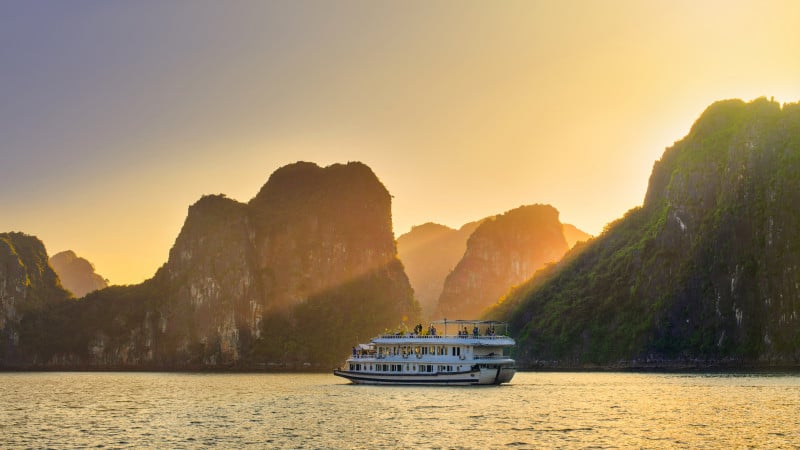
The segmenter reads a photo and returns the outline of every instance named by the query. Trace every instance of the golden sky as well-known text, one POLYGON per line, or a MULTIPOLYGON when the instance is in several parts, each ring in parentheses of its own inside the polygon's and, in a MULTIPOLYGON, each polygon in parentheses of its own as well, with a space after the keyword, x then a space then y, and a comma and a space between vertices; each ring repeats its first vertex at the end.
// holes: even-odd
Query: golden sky
POLYGON ((118 284, 137 283, 149 277, 165 262, 190 205, 204 194, 222 193, 246 203, 277 167, 300 160, 328 164, 358 160, 369 165, 392 193, 395 235, 430 220, 453 227, 525 204, 549 203, 561 211, 561 219, 593 234, 643 200, 651 167, 668 145, 683 137, 706 106, 719 99, 767 96, 786 103, 800 101, 800 2, 794 1, 440 1, 189 1, 153 2, 55 1, 7 1, 0 4, 0 229, 38 235, 52 254, 69 248, 94 263, 98 272, 118 284))

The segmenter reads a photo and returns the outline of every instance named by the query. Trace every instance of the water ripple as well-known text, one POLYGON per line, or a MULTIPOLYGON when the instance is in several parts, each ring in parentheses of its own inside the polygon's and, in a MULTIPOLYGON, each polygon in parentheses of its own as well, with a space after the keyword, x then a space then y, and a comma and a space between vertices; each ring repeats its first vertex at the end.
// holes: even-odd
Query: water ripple
POLYGON ((426 448, 459 449, 585 447, 796 448, 800 443, 800 395, 800 377, 789 375, 758 375, 712 376, 700 375, 519 373, 511 384, 498 387, 430 388, 348 385, 329 375, 104 373, 0 373, 0 448, 321 448, 426 448))

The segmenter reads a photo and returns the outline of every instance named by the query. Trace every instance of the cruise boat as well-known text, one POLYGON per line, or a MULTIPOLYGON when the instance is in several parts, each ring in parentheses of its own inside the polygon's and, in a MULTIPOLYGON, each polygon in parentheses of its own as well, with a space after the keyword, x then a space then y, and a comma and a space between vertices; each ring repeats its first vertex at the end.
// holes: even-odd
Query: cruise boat
POLYGON ((333 374, 347 379, 356 384, 405 384, 428 385, 496 385, 509 382, 515 374, 515 361, 503 352, 514 346, 515 342, 508 334, 507 324, 493 321, 444 320, 432 322, 426 330, 419 324, 410 332, 404 330, 375 337, 368 343, 354 347, 352 354, 341 368, 334 369, 333 374))

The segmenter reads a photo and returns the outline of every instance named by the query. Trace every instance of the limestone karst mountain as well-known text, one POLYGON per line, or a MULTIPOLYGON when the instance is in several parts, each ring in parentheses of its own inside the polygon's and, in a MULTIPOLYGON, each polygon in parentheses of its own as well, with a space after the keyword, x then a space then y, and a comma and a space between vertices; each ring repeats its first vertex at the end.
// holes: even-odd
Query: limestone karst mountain
MULTIPOLYGON (((425 318, 432 319, 440 319, 434 316, 447 277, 466 253, 468 239, 484 219, 465 224, 457 230, 439 224, 429 223, 413 227, 409 232, 402 235, 397 239, 398 256, 402 261, 425 318)), ((562 229, 569 248, 579 242, 591 239, 591 235, 570 224, 563 224, 562 229)), ((511 288, 511 284, 505 288, 511 288)))
POLYGON ((255 198, 246 204, 218 195, 205 196, 189 208, 188 216, 166 262, 151 279, 137 286, 115 286, 88 294, 85 298, 46 311, 36 318, 41 325, 25 345, 28 350, 13 362, 18 365, 43 367, 154 368, 211 368, 215 367, 328 369, 341 360, 358 337, 369 336, 401 322, 418 320, 419 308, 396 252, 391 223, 391 196, 372 171, 361 163, 338 164, 323 168, 311 163, 297 163, 276 170, 255 198))
POLYGON ((438 303, 436 315, 454 319, 468 319, 480 317, 486 308, 492 305, 513 286, 529 279, 535 272, 546 264, 558 261, 568 249, 556 208, 548 205, 523 206, 483 221, 470 236, 465 253, 455 268, 447 277, 438 303))
POLYGON ((423 316, 429 319, 438 319, 433 316, 447 276, 456 266, 465 253, 469 237, 481 222, 476 221, 465 224, 457 230, 439 224, 429 223, 413 227, 409 232, 404 234, 397 239, 398 256, 402 261, 418 301, 422 309, 423 316))
MULTIPOLYGON (((412 227, 410 231, 400 236, 397 240, 398 255, 403 263, 416 297, 422 309, 423 317, 430 319, 441 319, 435 316, 439 298, 444 288, 445 279, 455 268, 466 252, 468 239, 485 218, 463 225, 457 230, 431 222, 412 227)), ((590 239, 591 235, 570 224, 563 224, 562 228, 564 236, 570 248, 578 242, 590 239)), ((513 285, 507 285, 506 290, 510 289, 513 285)))
POLYGON ((96 273, 93 265, 87 259, 77 256, 72 250, 68 250, 55 254, 49 258, 50 265, 56 273, 61 281, 62 286, 71 292, 77 297, 83 297, 88 293, 97 290, 102 289, 108 286, 108 281, 100 275, 96 273))
POLYGON ((763 98, 747 103, 737 100, 714 102, 698 119, 687 136, 666 150, 653 169, 644 203, 607 227, 605 232, 577 250, 555 272, 550 271, 513 291, 504 301, 510 304, 505 315, 518 337, 518 363, 525 368, 538 365, 561 366, 607 365, 640 367, 728 365, 797 365, 800 360, 800 210, 794 206, 800 204, 800 104, 781 105, 763 98))
POLYGON ((49 265, 45 247, 39 239, 22 233, 0 233, 0 367, 25 358, 25 353, 37 344, 33 341, 40 337, 38 332, 43 324, 40 319, 43 312, 66 302, 71 295, 61 287, 57 276, 49 265))

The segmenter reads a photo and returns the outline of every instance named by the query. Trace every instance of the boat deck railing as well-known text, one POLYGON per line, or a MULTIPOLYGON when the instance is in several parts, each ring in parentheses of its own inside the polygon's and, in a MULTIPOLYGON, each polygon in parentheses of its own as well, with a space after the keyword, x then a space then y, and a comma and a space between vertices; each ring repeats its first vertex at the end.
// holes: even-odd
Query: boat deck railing
POLYGON ((504 359, 508 359, 511 357, 508 355, 474 355, 473 358, 475 360, 489 360, 504 359))
MULTIPOLYGON (((382 354, 378 353, 358 353, 350 357, 353 359, 385 359, 392 356, 403 356, 399 354, 397 355, 382 354)), ((507 359, 511 357, 509 355, 496 354, 492 355, 473 355, 472 360, 490 360, 507 359)), ((420 358, 429 355, 425 355, 413 353, 407 353, 404 357, 415 357, 420 358)), ((437 356, 445 356, 443 355, 434 355, 437 356)))
POLYGON ((506 335, 477 335, 473 334, 465 335, 445 335, 405 334, 383 334, 378 337, 382 339, 405 339, 409 338, 420 339, 478 339, 484 340, 505 339, 509 339, 510 337, 506 335))

